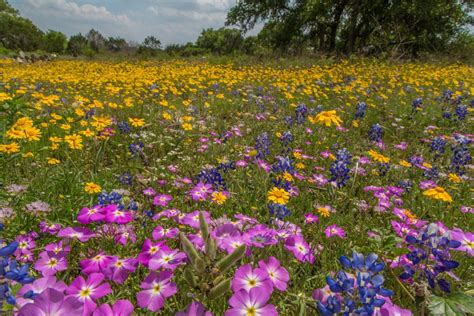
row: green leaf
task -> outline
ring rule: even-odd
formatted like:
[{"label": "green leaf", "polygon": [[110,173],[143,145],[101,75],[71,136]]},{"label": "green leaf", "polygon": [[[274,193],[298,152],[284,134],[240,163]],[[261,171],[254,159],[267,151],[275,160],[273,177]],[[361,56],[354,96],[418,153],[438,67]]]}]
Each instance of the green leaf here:
[{"label": "green leaf", "polygon": [[465,315],[468,313],[474,313],[474,297],[462,293],[458,293],[445,298],[444,297],[432,296],[430,298],[430,303],[427,305],[430,311],[430,315],[445,315],[449,316],[460,315]]}]

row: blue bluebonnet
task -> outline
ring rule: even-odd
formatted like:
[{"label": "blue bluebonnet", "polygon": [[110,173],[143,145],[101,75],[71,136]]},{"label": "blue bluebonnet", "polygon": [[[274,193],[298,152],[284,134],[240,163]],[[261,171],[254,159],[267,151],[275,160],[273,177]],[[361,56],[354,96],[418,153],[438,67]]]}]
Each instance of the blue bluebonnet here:
[{"label": "blue bluebonnet", "polygon": [[125,172],[121,174],[116,179],[122,184],[130,186],[133,184],[133,177],[129,172]]},{"label": "blue bluebonnet", "polygon": [[379,176],[383,176],[382,177],[386,175],[390,169],[390,167],[391,167],[389,163],[379,163],[378,166],[378,172]]},{"label": "blue bluebonnet", "polygon": [[85,118],[88,119],[95,115],[95,109],[92,109],[88,110],[85,114]]},{"label": "blue bluebonnet", "polygon": [[140,141],[140,142],[133,143],[129,145],[129,150],[133,158],[134,157],[136,156],[143,157],[143,155],[144,143]]},{"label": "blue bluebonnet", "polygon": [[442,116],[443,118],[447,119],[451,119],[452,115],[452,113],[447,110],[445,111],[443,111]]},{"label": "blue bluebonnet", "polygon": [[131,132],[131,128],[127,121],[122,121],[118,123],[118,127],[121,133],[126,134],[130,133]]},{"label": "blue bluebonnet", "polygon": [[284,205],[280,204],[269,203],[268,205],[269,211],[271,217],[275,217],[280,220],[282,220],[286,217],[290,215],[291,215],[291,211]]},{"label": "blue bluebonnet", "polygon": [[330,168],[330,172],[332,176],[330,181],[336,181],[336,183],[339,188],[344,186],[346,182],[349,178],[349,171],[350,173],[349,165],[350,167],[352,157],[349,153],[346,148],[342,148],[336,152],[336,160],[332,163]]},{"label": "blue bluebonnet", "polygon": [[361,254],[354,251],[352,257],[340,256],[339,261],[345,270],[351,270],[351,275],[347,274],[344,270],[340,270],[334,278],[327,276],[326,282],[330,290],[335,294],[329,296],[326,303],[317,302],[318,310],[324,315],[333,315],[336,313],[342,313],[345,315],[349,315],[353,313],[363,315],[372,315],[377,307],[378,309],[386,303],[384,297],[389,297],[393,295],[393,291],[383,288],[384,279],[380,273],[386,265],[382,262],[377,261],[378,255],[371,253],[365,257]]},{"label": "blue bluebonnet", "polygon": [[16,300],[10,288],[10,282],[16,282],[20,284],[25,284],[33,282],[34,280],[28,273],[29,266],[27,265],[19,266],[16,260],[10,258],[18,247],[19,243],[14,241],[3,247],[0,250],[0,309],[4,302],[6,302],[11,305],[16,305]]},{"label": "blue bluebonnet", "polygon": [[376,142],[380,142],[382,141],[383,131],[381,126],[379,126],[381,125],[377,123],[373,125],[372,125],[369,131],[368,136],[370,140]]},{"label": "blue bluebonnet", "polygon": [[305,104],[300,104],[296,107],[295,112],[295,119],[296,123],[300,125],[303,124],[306,118],[308,111],[308,109]]},{"label": "blue bluebonnet", "polygon": [[356,106],[355,119],[362,119],[366,114],[367,104],[364,102],[358,102]]},{"label": "blue bluebonnet", "polygon": [[285,124],[289,125],[287,126],[292,126],[293,124],[293,117],[291,116],[285,116],[284,120],[285,122]]},{"label": "blue bluebonnet", "polygon": [[402,188],[405,192],[410,192],[413,186],[412,182],[408,179],[404,179],[406,180],[400,180],[397,185],[397,186]]},{"label": "blue bluebonnet", "polygon": [[433,166],[424,171],[424,176],[425,176],[427,180],[434,180],[438,178],[439,176],[438,168],[435,166]]},{"label": "blue bluebonnet", "polygon": [[436,153],[437,154],[441,154],[445,152],[445,147],[447,143],[444,139],[440,137],[436,137],[431,143],[431,151]]},{"label": "blue bluebonnet", "polygon": [[464,120],[466,117],[468,113],[467,108],[467,106],[463,105],[457,105],[455,109],[455,113],[458,118],[458,120]]},{"label": "blue bluebonnet", "polygon": [[412,107],[413,111],[417,111],[418,110],[422,107],[423,103],[423,102],[421,98],[416,98],[412,103]]},{"label": "blue bluebonnet", "polygon": [[294,170],[293,161],[292,159],[286,156],[286,157],[277,156],[276,159],[277,160],[272,166],[272,171],[275,173],[282,173],[287,172],[291,174]]},{"label": "blue bluebonnet", "polygon": [[282,145],[288,146],[293,140],[293,136],[291,132],[289,131],[285,131],[280,138],[280,141],[284,144]]},{"label": "blue bluebonnet", "polygon": [[259,159],[262,159],[268,155],[270,154],[270,145],[271,145],[269,137],[267,132],[263,132],[263,133],[257,136],[256,141],[255,149],[257,150],[257,155],[255,156]]},{"label": "blue bluebonnet", "polygon": [[220,190],[218,191],[226,190],[227,188],[226,183],[222,176],[220,172],[217,168],[206,168],[201,170],[197,177],[197,182],[203,182],[201,183],[211,184],[214,190]]},{"label": "blue bluebonnet", "polygon": [[403,280],[415,279],[419,280],[426,280],[431,288],[433,289],[438,285],[440,289],[446,292],[450,292],[450,284],[443,278],[443,274],[452,270],[458,267],[459,263],[451,258],[450,250],[457,248],[462,244],[459,241],[451,239],[449,232],[443,234],[437,224],[432,223],[422,228],[417,236],[410,235],[406,236],[405,240],[409,246],[409,252],[405,257],[412,263],[404,265],[404,272],[398,277]]},{"label": "blue bluebonnet", "polygon": [[449,101],[452,97],[453,93],[451,89],[450,91],[449,89],[443,92],[443,97],[445,101]]},{"label": "blue bluebonnet", "polygon": [[107,191],[103,190],[98,196],[98,203],[101,205],[116,204],[118,205],[122,203],[122,195],[117,192],[112,192],[108,193]]},{"label": "blue bluebonnet", "polygon": [[451,168],[455,173],[459,175],[463,175],[465,171],[466,166],[472,161],[472,157],[470,153],[468,148],[468,144],[471,143],[469,139],[460,135],[455,135],[455,144],[450,148],[452,149]]}]

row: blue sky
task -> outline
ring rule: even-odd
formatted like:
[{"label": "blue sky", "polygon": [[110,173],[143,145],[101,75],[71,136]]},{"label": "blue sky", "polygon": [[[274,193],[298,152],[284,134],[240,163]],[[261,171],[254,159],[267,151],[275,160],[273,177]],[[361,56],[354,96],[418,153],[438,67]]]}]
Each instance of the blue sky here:
[{"label": "blue sky", "polygon": [[237,0],[9,0],[10,4],[20,11],[21,15],[28,18],[44,31],[50,29],[59,30],[69,36],[80,32],[85,33],[92,28],[99,30],[104,36],[120,36],[128,40],[140,42],[148,35],[154,35],[161,40],[163,44],[194,42],[203,28],[218,28],[224,26],[227,11],[235,4]]}]

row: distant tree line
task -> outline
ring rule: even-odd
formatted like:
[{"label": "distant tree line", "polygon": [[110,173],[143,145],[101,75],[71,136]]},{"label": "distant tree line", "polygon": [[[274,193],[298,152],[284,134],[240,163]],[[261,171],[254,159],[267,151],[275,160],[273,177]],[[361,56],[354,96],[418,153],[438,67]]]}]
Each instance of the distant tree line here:
[{"label": "distant tree line", "polygon": [[[238,0],[235,6],[227,14],[226,25],[238,28],[203,29],[195,43],[171,44],[163,48],[160,40],[154,36],[147,36],[141,44],[131,43],[120,37],[106,37],[93,28],[86,34],[78,34],[68,37],[59,31],[49,30],[44,33],[29,20],[23,17],[5,0],[0,0],[0,46],[12,50],[32,51],[43,50],[49,53],[92,56],[100,52],[125,52],[150,57],[163,53],[174,56],[194,56],[206,54],[228,55],[233,54],[243,54],[263,56],[277,53],[282,54],[300,54],[313,53],[344,54],[349,55],[354,53],[369,55],[392,54],[417,57],[420,53],[431,52],[447,53],[455,50],[474,55],[473,16],[474,1],[470,0]],[[257,36],[245,36],[249,30],[253,29],[258,23],[261,29]]]}]

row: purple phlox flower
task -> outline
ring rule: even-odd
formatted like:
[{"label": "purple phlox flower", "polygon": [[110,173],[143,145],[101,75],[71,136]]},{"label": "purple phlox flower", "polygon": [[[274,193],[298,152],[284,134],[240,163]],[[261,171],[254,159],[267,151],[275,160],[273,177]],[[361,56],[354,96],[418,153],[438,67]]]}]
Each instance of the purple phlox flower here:
[{"label": "purple phlox flower", "polygon": [[129,240],[131,243],[135,243],[137,238],[135,233],[133,231],[133,226],[129,225],[122,225],[124,226],[119,226],[118,231],[114,238],[114,241],[121,244],[125,246]]},{"label": "purple phlox flower", "polygon": [[69,245],[66,245],[62,242],[64,241],[60,241],[56,243],[51,243],[46,245],[45,248],[46,251],[51,252],[58,256],[68,256],[66,255],[70,252],[71,248]]},{"label": "purple phlox flower", "polygon": [[186,254],[177,250],[159,250],[155,255],[151,257],[148,267],[152,270],[165,269],[175,270],[178,266],[184,264],[185,259],[187,258]]},{"label": "purple phlox flower", "polygon": [[425,181],[421,181],[419,185],[420,189],[422,189],[424,190],[433,188],[437,186],[435,182],[431,180],[427,180]]},{"label": "purple phlox flower", "polygon": [[53,288],[48,288],[36,297],[33,303],[29,303],[20,308],[18,312],[18,316],[30,316],[35,315],[35,316],[58,315],[79,316],[83,316],[84,304],[76,298],[71,296],[65,297],[63,293]]},{"label": "purple phlox flower", "polygon": [[252,266],[250,264],[246,264],[239,267],[236,271],[234,277],[232,281],[232,289],[235,293],[241,289],[248,291],[253,288],[257,288],[259,291],[272,293],[273,289],[273,284],[266,270],[260,268],[252,269]]},{"label": "purple phlox flower", "polygon": [[212,316],[212,312],[206,311],[204,306],[200,303],[195,301],[192,301],[187,307],[185,311],[176,313],[176,315],[174,316]]},{"label": "purple phlox flower", "polygon": [[189,193],[191,197],[194,201],[203,201],[207,199],[208,195],[209,195],[213,192],[211,183],[210,185],[205,183],[199,182]]},{"label": "purple phlox flower", "polygon": [[59,231],[58,236],[60,237],[73,238],[77,239],[82,242],[85,242],[92,238],[96,236],[91,230],[87,228],[77,227],[67,227]]},{"label": "purple phlox flower", "polygon": [[134,309],[134,305],[127,300],[117,300],[111,308],[109,304],[104,304],[94,311],[93,316],[128,316],[132,314]]},{"label": "purple phlox flower", "polygon": [[87,274],[102,272],[104,271],[104,269],[108,267],[111,262],[112,262],[113,258],[112,256],[105,255],[104,253],[100,253],[90,259],[81,260],[80,263],[82,273]]},{"label": "purple phlox flower", "polygon": [[292,252],[296,259],[302,262],[307,262],[313,265],[314,261],[314,256],[310,247],[303,237],[298,235],[292,235],[286,239],[285,243],[285,247],[288,251]]},{"label": "purple phlox flower", "polygon": [[335,236],[342,238],[345,238],[345,230],[339,227],[334,224],[327,227],[324,231],[327,238],[329,238]]},{"label": "purple phlox flower", "polygon": [[113,291],[110,286],[107,282],[103,283],[104,279],[104,275],[100,273],[93,273],[88,276],[87,281],[82,276],[78,276],[70,285],[66,290],[66,293],[84,303],[85,311],[83,312],[90,314],[95,310],[96,306],[96,300],[109,294]]},{"label": "purple phlox flower", "polygon": [[456,228],[451,231],[451,235],[452,239],[460,242],[461,243],[460,247],[459,247],[454,250],[466,252],[469,256],[473,257],[474,255],[474,234],[470,232],[465,232],[458,228]]},{"label": "purple phlox flower", "polygon": [[86,225],[92,222],[96,222],[104,220],[105,216],[105,211],[100,205],[96,205],[91,208],[87,208],[87,207],[83,208],[80,210],[77,218],[78,222],[84,225]]},{"label": "purple phlox flower", "polygon": [[257,315],[273,316],[277,316],[278,314],[275,307],[272,305],[267,303],[270,298],[271,292],[266,291],[262,291],[257,288],[253,288],[248,291],[242,289],[234,294],[229,300],[229,304],[232,308],[225,312],[225,316]]},{"label": "purple phlox flower", "polygon": [[[194,228],[198,228],[199,226],[199,211],[196,210],[196,211],[189,213],[186,214],[180,221],[181,224],[190,226],[190,227]],[[208,212],[204,211],[203,214],[206,221],[207,222],[209,223],[210,221],[210,216]]]},{"label": "purple phlox flower", "polygon": [[39,225],[40,231],[43,233],[47,233],[53,235],[57,234],[58,231],[62,228],[61,224],[56,223],[52,224],[48,224],[46,221],[42,221]]},{"label": "purple phlox flower", "polygon": [[111,204],[104,207],[105,217],[105,221],[108,223],[126,224],[132,221],[133,219],[131,212],[124,211],[119,209],[117,205],[113,204]]},{"label": "purple phlox flower", "polygon": [[135,258],[121,258],[113,256],[111,261],[110,261],[108,266],[103,273],[107,276],[107,278],[118,284],[122,284],[128,278],[129,274],[134,272],[136,270],[138,263]]},{"label": "purple phlox flower", "polygon": [[153,205],[158,206],[166,207],[168,204],[173,198],[171,195],[165,194],[159,194],[155,196],[153,200]]},{"label": "purple phlox flower", "polygon": [[48,276],[50,277],[45,277],[37,279],[32,283],[23,285],[23,286],[17,293],[17,297],[21,296],[25,298],[22,300],[18,299],[17,304],[21,307],[28,303],[33,303],[35,297],[45,291],[47,288],[52,288],[63,293],[67,287],[65,283],[61,281],[57,281],[57,279],[53,276]]},{"label": "purple phlox flower", "polygon": [[160,250],[170,250],[170,248],[166,245],[165,241],[160,241],[156,243],[152,243],[151,239],[146,239],[143,245],[140,253],[137,258],[138,262],[146,266],[148,266],[148,264],[151,258],[152,257]]},{"label": "purple phlox flower", "polygon": [[48,251],[44,251],[40,253],[38,260],[36,260],[34,267],[36,270],[41,272],[43,276],[50,276],[55,275],[59,271],[63,271],[67,269],[68,265],[67,259],[61,255],[56,255],[55,253]]},{"label": "purple phlox flower", "polygon": [[319,217],[316,215],[310,213],[306,213],[308,214],[305,214],[305,222],[306,224],[317,223],[319,222]]},{"label": "purple phlox flower", "polygon": [[159,225],[157,226],[156,226],[152,232],[152,238],[155,240],[159,240],[165,238],[175,239],[179,233],[179,229],[177,228],[163,228],[163,227]]},{"label": "purple phlox flower", "polygon": [[149,187],[145,189],[141,192],[145,195],[148,196],[152,196],[156,195],[156,191],[153,188]]},{"label": "purple phlox flower", "polygon": [[286,290],[289,279],[289,274],[287,270],[281,266],[279,261],[275,257],[271,256],[266,261],[260,260],[259,263],[259,267],[268,273],[269,278],[272,282],[273,286],[283,292]]},{"label": "purple phlox flower", "polygon": [[170,281],[173,276],[171,271],[166,270],[162,271],[158,274],[154,272],[150,272],[141,284],[140,286],[143,290],[137,293],[137,300],[138,304],[141,308],[145,308],[153,312],[156,312],[164,306],[165,300],[166,298],[174,295],[177,291],[176,284]]}]

